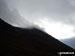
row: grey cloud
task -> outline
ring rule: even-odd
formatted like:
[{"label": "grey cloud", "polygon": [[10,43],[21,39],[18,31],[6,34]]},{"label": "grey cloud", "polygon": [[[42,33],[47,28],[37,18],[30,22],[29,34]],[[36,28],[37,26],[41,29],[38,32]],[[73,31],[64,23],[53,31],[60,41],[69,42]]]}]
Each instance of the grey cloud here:
[{"label": "grey cloud", "polygon": [[[71,18],[73,18],[73,14],[75,17],[74,13],[75,15],[75,3],[74,2],[75,0],[4,0],[8,6],[8,7],[10,10],[14,10],[15,7],[17,12],[17,9],[19,13],[20,11],[20,15],[24,16],[24,18],[29,20],[30,21],[36,21],[40,19],[40,16],[43,20],[43,17],[47,17],[49,21],[51,18],[56,21],[60,21],[65,23],[74,25],[75,23],[74,19]],[[8,16],[10,14],[9,12]],[[36,19],[37,18],[39,19]]]},{"label": "grey cloud", "polygon": [[[17,9],[13,7],[11,11],[11,9],[4,0],[0,0],[0,18],[1,18],[10,24],[14,26],[17,25],[15,26],[26,27],[32,27],[33,24],[23,18],[22,18]],[[28,25],[28,23],[29,23],[29,24]]]}]

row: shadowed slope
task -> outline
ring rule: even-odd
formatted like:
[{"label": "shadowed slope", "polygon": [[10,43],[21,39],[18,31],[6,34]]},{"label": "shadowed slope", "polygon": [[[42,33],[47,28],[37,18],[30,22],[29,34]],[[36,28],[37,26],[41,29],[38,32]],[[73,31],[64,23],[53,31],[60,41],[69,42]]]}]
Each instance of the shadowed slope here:
[{"label": "shadowed slope", "polygon": [[56,39],[55,39],[51,36],[40,30],[35,28],[31,29],[25,29],[14,27],[8,24],[2,20],[0,18],[0,40],[1,46],[0,50],[1,48],[0,52],[1,54],[7,56],[5,55],[12,56],[58,56],[58,52],[64,51],[68,52],[69,51],[73,51],[71,52],[75,51],[75,50],[66,45],[62,43]]}]

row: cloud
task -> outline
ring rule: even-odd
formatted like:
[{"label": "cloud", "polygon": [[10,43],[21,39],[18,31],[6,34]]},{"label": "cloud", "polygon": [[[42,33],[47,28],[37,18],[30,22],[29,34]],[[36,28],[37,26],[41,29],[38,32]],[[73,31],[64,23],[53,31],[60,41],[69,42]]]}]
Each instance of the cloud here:
[{"label": "cloud", "polygon": [[[75,0],[3,0],[0,2],[4,1],[6,4],[6,5],[1,5],[3,6],[8,9],[2,10],[0,11],[3,13],[0,13],[4,19],[5,20],[7,20],[10,24],[21,27],[26,27],[33,26],[35,24],[39,26],[39,27],[43,27],[45,25],[42,25],[43,20],[47,19],[47,23],[49,21],[48,25],[49,24],[52,24],[49,22],[53,21],[57,23],[60,22],[65,24],[66,25],[70,25],[68,26],[72,25],[70,26],[74,29],[71,31],[74,31],[75,25]],[[73,33],[75,32],[71,32]],[[7,7],[6,6],[7,4]]]},{"label": "cloud", "polygon": [[75,7],[74,0],[18,0],[20,1],[16,0],[5,0],[9,6],[9,8],[13,8],[11,9],[16,8],[21,14],[21,16],[22,14],[24,18],[29,18],[29,20],[38,20],[35,18],[40,17],[48,17],[50,19],[52,16],[53,20],[61,21],[67,23],[72,23],[69,21],[73,21],[72,16],[73,18],[73,14],[75,17],[74,12],[75,14]]}]

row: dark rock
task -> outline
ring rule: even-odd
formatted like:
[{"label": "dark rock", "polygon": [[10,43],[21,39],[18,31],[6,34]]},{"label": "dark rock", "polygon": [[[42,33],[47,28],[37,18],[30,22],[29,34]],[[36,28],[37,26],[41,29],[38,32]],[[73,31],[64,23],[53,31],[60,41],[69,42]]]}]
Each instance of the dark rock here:
[{"label": "dark rock", "polygon": [[51,36],[44,32],[40,30],[35,28],[31,29],[24,29],[16,27],[14,27],[7,23],[1,19],[0,20],[0,53],[4,56],[59,56],[58,52],[72,52],[70,51],[75,52],[75,50],[61,42]]}]

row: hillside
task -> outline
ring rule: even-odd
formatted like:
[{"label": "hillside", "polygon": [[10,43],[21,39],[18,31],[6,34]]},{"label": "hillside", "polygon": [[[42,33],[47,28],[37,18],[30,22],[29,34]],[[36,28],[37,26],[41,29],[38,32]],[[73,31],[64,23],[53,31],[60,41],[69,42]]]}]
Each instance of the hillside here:
[{"label": "hillside", "polygon": [[0,44],[1,49],[0,47],[0,53],[4,56],[58,56],[59,55],[58,52],[70,52],[68,51],[72,52],[70,51],[75,52],[75,50],[68,46],[59,41],[46,33],[40,30],[35,28],[29,29],[24,29],[16,27],[14,27],[10,25],[1,19],[0,20],[0,40],[1,46]]}]

